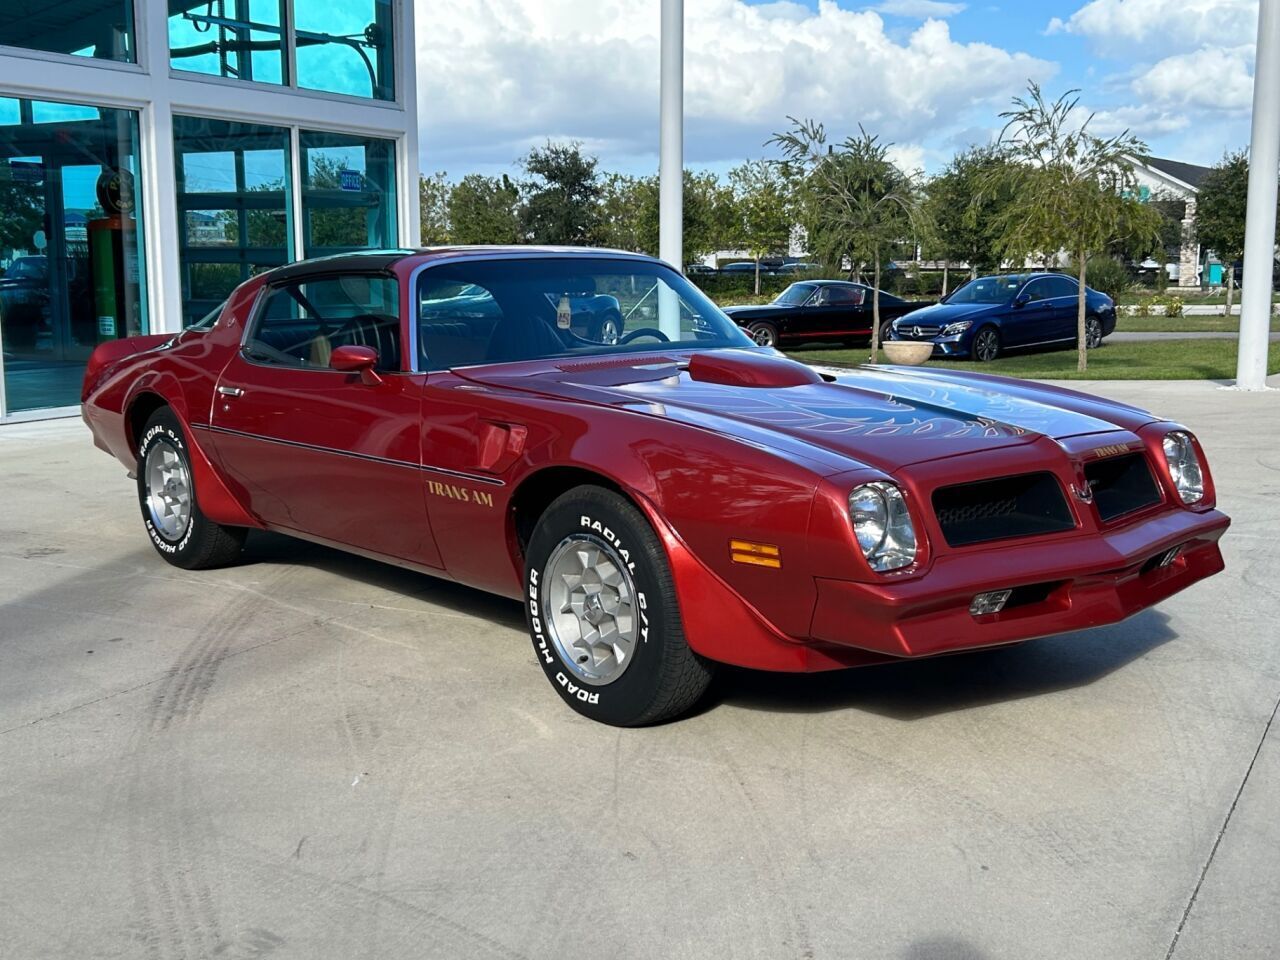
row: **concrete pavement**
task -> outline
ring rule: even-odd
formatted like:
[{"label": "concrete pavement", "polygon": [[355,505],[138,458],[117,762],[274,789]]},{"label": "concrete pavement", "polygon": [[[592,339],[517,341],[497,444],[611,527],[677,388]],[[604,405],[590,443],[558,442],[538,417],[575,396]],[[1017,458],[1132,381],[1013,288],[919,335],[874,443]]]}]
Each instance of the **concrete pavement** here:
[{"label": "concrete pavement", "polygon": [[242,566],[203,574],[178,571],[157,559],[143,535],[131,483],[75,422],[0,427],[0,953],[13,957],[230,958],[854,958],[909,960],[1273,958],[1280,936],[1280,751],[1274,719],[1279,692],[1280,395],[1224,392],[1207,383],[1083,384],[1182,420],[1201,435],[1234,525],[1225,542],[1227,573],[1123,624],[999,651],[808,678],[726,671],[700,714],[661,728],[625,732],[588,723],[563,707],[536,667],[516,603],[272,535],[252,537]]}]

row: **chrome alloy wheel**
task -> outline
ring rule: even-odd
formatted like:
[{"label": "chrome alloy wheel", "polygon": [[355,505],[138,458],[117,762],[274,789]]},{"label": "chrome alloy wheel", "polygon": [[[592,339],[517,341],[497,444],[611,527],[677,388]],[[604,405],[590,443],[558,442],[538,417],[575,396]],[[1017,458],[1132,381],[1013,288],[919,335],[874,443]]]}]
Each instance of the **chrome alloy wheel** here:
[{"label": "chrome alloy wheel", "polygon": [[153,525],[169,541],[179,541],[186,533],[191,520],[192,506],[192,490],[189,471],[181,455],[167,440],[161,439],[154,444],[148,452],[144,466],[146,501]]},{"label": "chrome alloy wheel", "polygon": [[639,626],[635,586],[627,566],[611,545],[596,537],[583,534],[574,534],[562,540],[552,552],[546,564],[543,582],[543,616],[560,659],[582,682],[596,687],[616,681],[630,665],[634,655]]},{"label": "chrome alloy wheel", "polygon": [[748,331],[750,336],[757,345],[765,347],[772,347],[776,346],[774,329],[770,326],[765,324],[753,325]]},{"label": "chrome alloy wheel", "polygon": [[1086,349],[1094,349],[1101,345],[1102,339],[1102,326],[1100,321],[1095,317],[1090,317],[1086,318],[1085,333]]},{"label": "chrome alloy wheel", "polygon": [[606,317],[601,324],[599,334],[599,342],[606,345],[616,345],[620,337],[618,322],[613,317]]},{"label": "chrome alloy wheel", "polygon": [[992,328],[985,328],[978,333],[975,348],[975,354],[980,361],[989,362],[995,359],[999,352],[1000,343],[998,334]]}]

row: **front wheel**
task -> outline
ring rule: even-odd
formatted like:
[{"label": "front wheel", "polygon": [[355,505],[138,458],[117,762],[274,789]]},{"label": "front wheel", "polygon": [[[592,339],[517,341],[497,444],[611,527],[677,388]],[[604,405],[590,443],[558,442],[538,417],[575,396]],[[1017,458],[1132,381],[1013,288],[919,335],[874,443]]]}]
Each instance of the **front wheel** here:
[{"label": "front wheel", "polygon": [[246,534],[245,529],[225,527],[210,520],[200,510],[196,497],[189,448],[181,423],[167,406],[154,412],[143,429],[138,450],[137,488],[144,525],[155,549],[169,563],[185,569],[203,569],[227,565],[239,557]]},{"label": "front wheel", "polygon": [[689,709],[703,694],[711,678],[711,664],[696,655],[686,643],[671,574],[662,545],[643,515],[624,497],[600,487],[580,486],[560,496],[541,516],[531,538],[526,556],[526,614],[535,654],[552,687],[570,707],[590,719],[617,726],[638,726],[670,720]]},{"label": "front wheel", "polygon": [[762,321],[749,324],[748,333],[756,344],[760,346],[777,348],[778,332],[774,324]]},{"label": "front wheel", "polygon": [[987,326],[978,331],[974,338],[971,348],[971,358],[976,361],[983,362],[992,362],[999,356],[1001,349],[1001,343],[998,331],[993,327]]}]

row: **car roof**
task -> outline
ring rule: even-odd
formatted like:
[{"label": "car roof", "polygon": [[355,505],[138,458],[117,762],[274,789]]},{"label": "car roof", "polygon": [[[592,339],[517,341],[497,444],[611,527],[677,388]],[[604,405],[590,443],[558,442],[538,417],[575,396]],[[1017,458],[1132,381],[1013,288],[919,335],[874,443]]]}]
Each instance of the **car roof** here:
[{"label": "car roof", "polygon": [[461,246],[357,251],[300,261],[276,268],[264,274],[268,282],[288,281],[303,277],[344,272],[383,272],[404,261],[424,264],[472,259],[503,259],[598,258],[621,259],[652,263],[661,261],[646,255],[601,248],[519,245],[491,245],[487,246]]}]

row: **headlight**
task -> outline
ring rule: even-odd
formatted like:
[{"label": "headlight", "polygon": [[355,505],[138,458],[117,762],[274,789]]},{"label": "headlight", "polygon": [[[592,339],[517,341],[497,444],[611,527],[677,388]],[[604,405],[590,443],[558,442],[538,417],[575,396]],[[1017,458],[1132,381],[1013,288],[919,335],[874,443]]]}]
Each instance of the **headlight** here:
[{"label": "headlight", "polygon": [[959,334],[971,327],[972,321],[959,321],[945,326],[941,332],[943,336],[950,336]]},{"label": "headlight", "polygon": [[849,496],[849,511],[856,538],[865,558],[873,570],[880,572],[893,570],[908,566],[915,561],[917,546],[912,522],[900,489],[892,483],[878,481],[858,486]]},{"label": "headlight", "polygon": [[1182,431],[1172,431],[1163,438],[1163,449],[1169,474],[1175,488],[1185,504],[1195,504],[1204,498],[1203,473],[1200,462],[1190,435]]}]

